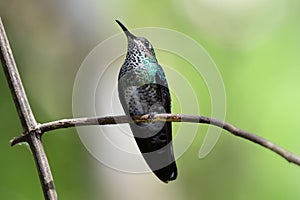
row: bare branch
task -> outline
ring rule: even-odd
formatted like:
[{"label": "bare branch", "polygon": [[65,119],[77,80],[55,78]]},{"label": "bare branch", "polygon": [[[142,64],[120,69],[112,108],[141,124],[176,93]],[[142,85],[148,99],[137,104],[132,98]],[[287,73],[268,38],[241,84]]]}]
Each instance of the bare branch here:
[{"label": "bare branch", "polygon": [[[191,115],[177,114],[148,114],[141,116],[137,116],[132,119],[130,117],[124,116],[99,117],[93,118],[82,118],[66,119],[40,124],[39,128],[41,131],[41,133],[52,130],[77,126],[102,125],[107,125],[128,123],[147,122],[160,122],[164,121],[173,122],[186,122],[208,124],[213,125],[221,128],[228,131],[234,135],[245,139],[260,145],[276,153],[284,158],[288,161],[300,166],[300,157],[271,142],[259,136],[249,132],[240,129],[226,122],[216,119],[204,116]],[[17,143],[13,140],[12,142]]]},{"label": "bare branch", "polygon": [[44,194],[45,199],[53,200],[57,200],[57,194],[54,185],[53,179],[45,152],[40,138],[40,131],[38,128],[38,124],[35,119],[31,109],[16,65],[5,31],[1,18],[0,19],[0,46],[1,48],[0,57],[5,75],[10,88],[11,93],[13,97],[24,132],[23,137],[18,141],[28,142],[29,145],[34,156],[34,158],[38,171],[39,176],[42,186]]},{"label": "bare branch", "polygon": [[16,107],[24,130],[32,131],[37,124],[33,115],[26,95],[19,75],[13,55],[7,38],[5,32],[2,22],[1,17],[0,19],[0,29],[1,51],[1,58],[3,69],[5,73]]}]

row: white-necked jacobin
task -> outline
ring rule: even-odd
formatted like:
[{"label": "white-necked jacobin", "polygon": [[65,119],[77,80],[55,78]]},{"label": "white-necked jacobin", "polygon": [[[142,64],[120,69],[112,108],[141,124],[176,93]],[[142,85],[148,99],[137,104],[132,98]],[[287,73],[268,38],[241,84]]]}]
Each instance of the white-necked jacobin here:
[{"label": "white-necked jacobin", "polygon": [[[126,114],[132,117],[146,114],[167,113],[171,113],[171,99],[166,77],[162,68],[158,62],[153,48],[149,41],[143,37],[137,37],[132,34],[128,30],[120,21],[116,20],[126,35],[128,43],[128,46],[126,58],[120,70],[118,78],[118,87],[119,99]],[[174,157],[172,142],[172,131],[171,122],[153,122],[149,123],[141,123],[129,124],[136,142],[147,164],[158,178],[162,181],[167,183],[168,181],[175,180],[177,176],[177,169]]]}]

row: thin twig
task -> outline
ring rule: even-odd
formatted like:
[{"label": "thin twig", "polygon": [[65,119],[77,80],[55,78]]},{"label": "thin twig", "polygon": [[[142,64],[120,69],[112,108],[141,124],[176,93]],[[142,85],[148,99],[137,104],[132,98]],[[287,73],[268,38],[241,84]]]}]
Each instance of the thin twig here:
[{"label": "thin twig", "polygon": [[[137,116],[132,119],[126,116],[97,117],[95,118],[82,118],[66,119],[40,124],[39,127],[42,133],[52,130],[77,126],[102,125],[107,125],[127,123],[146,122],[159,122],[163,121],[176,122],[187,122],[207,124],[213,125],[221,128],[231,133],[236,136],[243,138],[260,145],[276,153],[284,158],[288,161],[300,166],[300,157],[269,141],[259,136],[249,132],[240,129],[226,122],[216,119],[204,116],[191,115],[177,114],[148,114],[141,116]],[[11,142],[18,143],[17,140],[21,140],[22,136],[18,138],[16,138]]]},{"label": "thin twig", "polygon": [[38,128],[38,124],[36,121],[31,109],[20,77],[17,68],[6,34],[1,18],[0,19],[0,44],[1,50],[0,57],[2,64],[10,90],[14,100],[23,129],[23,142],[28,142],[29,145],[34,156],[34,158],[38,171],[39,176],[44,194],[45,199],[50,200],[57,200],[57,194],[54,185],[53,179],[47,158],[40,138],[40,131]]}]

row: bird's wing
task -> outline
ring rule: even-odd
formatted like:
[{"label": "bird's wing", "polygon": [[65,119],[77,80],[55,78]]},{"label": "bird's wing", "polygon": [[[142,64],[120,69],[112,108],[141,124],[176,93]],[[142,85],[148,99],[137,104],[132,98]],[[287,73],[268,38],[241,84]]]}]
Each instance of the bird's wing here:
[{"label": "bird's wing", "polygon": [[171,99],[169,90],[168,85],[166,80],[165,75],[161,66],[159,66],[159,70],[156,73],[155,79],[156,81],[157,86],[159,89],[162,102],[164,108],[166,113],[171,113]]}]

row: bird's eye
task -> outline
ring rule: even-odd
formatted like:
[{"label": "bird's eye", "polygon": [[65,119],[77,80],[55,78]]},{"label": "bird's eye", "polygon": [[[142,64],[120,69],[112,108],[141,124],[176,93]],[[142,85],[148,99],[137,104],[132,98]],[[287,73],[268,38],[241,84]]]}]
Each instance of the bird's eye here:
[{"label": "bird's eye", "polygon": [[146,48],[151,48],[150,44],[146,39],[145,44]]}]

